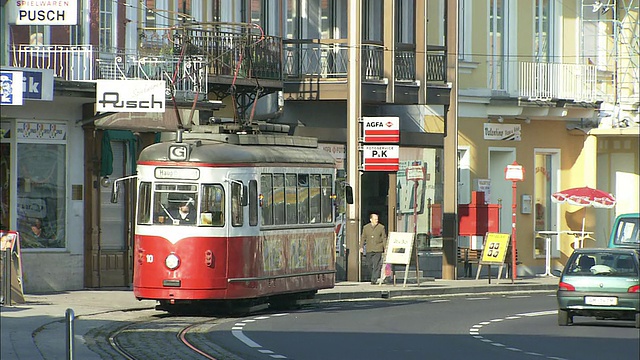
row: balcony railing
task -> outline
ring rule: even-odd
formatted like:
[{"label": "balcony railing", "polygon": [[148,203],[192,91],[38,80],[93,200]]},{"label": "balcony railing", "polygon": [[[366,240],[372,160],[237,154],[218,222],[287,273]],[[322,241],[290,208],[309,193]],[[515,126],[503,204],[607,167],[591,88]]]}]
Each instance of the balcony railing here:
[{"label": "balcony railing", "polygon": [[597,101],[596,90],[596,65],[590,65],[551,63],[519,62],[519,96],[533,100],[543,100],[560,99],[591,103]]},{"label": "balcony railing", "polygon": [[74,81],[86,81],[95,80],[95,70],[94,66],[96,58],[96,53],[91,45],[79,45],[75,46],[65,45],[40,45],[36,46],[24,45],[20,45],[11,49],[10,66],[27,68],[44,69],[49,69],[54,71],[54,76],[65,80]]},{"label": "balcony railing", "polygon": [[491,92],[504,96],[521,98],[533,101],[550,101],[559,99],[577,102],[592,103],[603,99],[598,93],[598,84],[596,66],[592,65],[519,61],[515,60],[500,62],[494,65],[505,86],[502,88],[494,86]]},{"label": "balcony railing", "polygon": [[50,69],[54,71],[54,76],[69,81],[93,81],[101,79],[130,79],[165,80],[167,84],[167,95],[175,95],[178,100],[191,100],[197,97],[204,100],[208,91],[207,75],[208,63],[203,56],[185,56],[181,57],[172,55],[146,56],[141,56],[134,54],[95,51],[91,45],[79,46],[54,45],[48,46],[29,46],[23,45],[12,50],[10,65],[16,67],[42,69]]},{"label": "balcony railing", "polygon": [[[261,79],[282,80],[282,54],[281,50],[282,38],[253,33],[247,29],[238,27],[233,31],[223,31],[221,27],[203,28],[191,27],[183,30],[179,37],[174,36],[175,44],[174,54],[179,54],[181,50],[181,39],[188,38],[187,54],[202,55],[209,60],[209,74],[214,75],[222,75]],[[143,40],[142,47],[146,46]]]},{"label": "balcony railing", "polygon": [[[316,39],[306,40],[284,40],[284,74],[286,79],[302,79],[310,77],[329,78],[346,78],[348,66],[348,46],[343,42],[320,42]],[[365,43],[361,48],[362,80],[367,81],[378,81],[384,79],[384,48],[381,44]],[[416,81],[416,70],[415,47],[403,45],[396,48],[394,69],[396,81]],[[446,82],[445,47],[429,47],[427,54],[427,81]]]}]

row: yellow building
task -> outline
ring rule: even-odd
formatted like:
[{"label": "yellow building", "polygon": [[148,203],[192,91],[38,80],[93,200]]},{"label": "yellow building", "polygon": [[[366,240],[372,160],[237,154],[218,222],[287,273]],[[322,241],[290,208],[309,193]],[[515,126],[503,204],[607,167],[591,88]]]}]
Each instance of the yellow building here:
[{"label": "yellow building", "polygon": [[[520,265],[518,275],[540,274],[545,266],[545,237],[539,231],[553,231],[551,247],[552,267],[561,267],[573,249],[576,238],[569,232],[582,232],[582,220],[589,235],[580,245],[585,247],[606,246],[613,218],[618,213],[638,211],[639,137],[638,111],[639,107],[638,1],[483,1],[460,0],[459,81],[459,112],[460,202],[464,202],[470,192],[481,185],[490,190],[489,202],[502,202],[501,232],[511,233],[512,217],[512,182],[505,180],[504,168],[515,161],[525,168],[524,181],[517,183],[517,246]],[[619,200],[614,210],[585,208],[551,202],[551,193],[584,185],[612,193]]]}]

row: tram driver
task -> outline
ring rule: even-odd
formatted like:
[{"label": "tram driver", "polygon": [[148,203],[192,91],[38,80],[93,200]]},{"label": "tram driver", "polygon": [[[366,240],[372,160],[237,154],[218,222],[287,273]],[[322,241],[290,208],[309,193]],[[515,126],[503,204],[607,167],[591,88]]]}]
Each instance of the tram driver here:
[{"label": "tram driver", "polygon": [[187,200],[180,202],[177,209],[171,214],[172,219],[178,220],[180,225],[196,225],[196,216],[194,207],[195,203],[192,197]]}]

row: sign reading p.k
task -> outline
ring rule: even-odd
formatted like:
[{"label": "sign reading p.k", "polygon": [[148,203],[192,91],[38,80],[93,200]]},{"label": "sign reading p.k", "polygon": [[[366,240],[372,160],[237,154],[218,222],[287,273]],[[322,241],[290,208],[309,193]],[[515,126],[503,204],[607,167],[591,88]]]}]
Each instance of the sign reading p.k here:
[{"label": "sign reading p.k", "polygon": [[399,167],[399,146],[395,145],[365,145],[363,148],[363,171],[398,171]]}]

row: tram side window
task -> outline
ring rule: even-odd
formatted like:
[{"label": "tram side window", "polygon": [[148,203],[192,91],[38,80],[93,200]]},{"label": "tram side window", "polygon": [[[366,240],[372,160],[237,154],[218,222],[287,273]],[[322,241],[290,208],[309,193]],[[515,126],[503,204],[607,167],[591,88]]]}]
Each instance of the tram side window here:
[{"label": "tram side window", "polygon": [[214,226],[219,227],[224,226],[225,222],[224,214],[225,200],[224,190],[222,186],[218,184],[203,184],[202,189],[200,223],[205,226]]},{"label": "tram side window", "polygon": [[139,187],[137,219],[137,224],[146,224],[150,222],[151,218],[151,182],[141,182]]},{"label": "tram side window", "polygon": [[243,183],[235,181],[231,183],[231,208],[232,224],[234,227],[243,226],[243,212],[242,199],[242,195]]},{"label": "tram side window", "polygon": [[321,223],[321,176],[318,174],[309,175],[310,184],[309,191],[309,201],[310,223]]},{"label": "tram side window", "polygon": [[298,194],[298,216],[300,224],[305,224],[309,223],[309,174],[298,174],[298,182],[297,186]]},{"label": "tram side window", "polygon": [[332,210],[332,201],[331,197],[332,193],[332,179],[331,175],[322,175],[322,180],[321,211],[322,223],[331,223],[333,211]]},{"label": "tram side window", "polygon": [[285,224],[285,178],[284,174],[273,174],[273,190],[274,218],[274,225],[280,225]]},{"label": "tram side window", "polygon": [[262,221],[261,225],[273,225],[273,213],[272,208],[273,204],[272,187],[272,176],[269,174],[263,174],[261,176],[262,206]]},{"label": "tram side window", "polygon": [[297,178],[296,174],[286,174],[285,183],[286,209],[286,224],[298,224],[297,201]]},{"label": "tram side window", "polygon": [[258,210],[257,187],[257,180],[250,180],[249,185],[249,226],[256,226],[258,223]]}]

